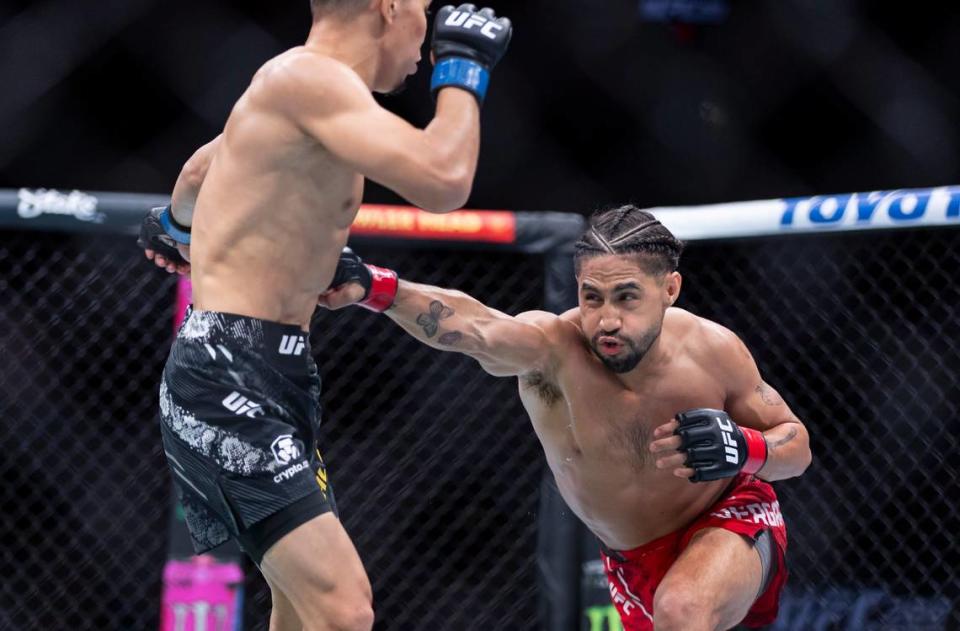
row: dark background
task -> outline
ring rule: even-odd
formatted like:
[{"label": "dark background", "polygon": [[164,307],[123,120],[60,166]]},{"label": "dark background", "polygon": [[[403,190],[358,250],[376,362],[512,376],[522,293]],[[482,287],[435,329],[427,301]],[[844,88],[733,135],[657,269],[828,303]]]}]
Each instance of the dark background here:
[{"label": "dark background", "polygon": [[[639,2],[566,0],[495,2],[497,10],[515,20],[513,47],[495,72],[483,119],[483,149],[470,207],[586,212],[598,205],[632,200],[642,205],[667,205],[956,183],[960,6],[952,2],[874,2],[847,0],[730,0],[728,14],[717,23],[694,26],[641,19]],[[39,187],[168,192],[184,159],[221,129],[229,111],[259,64],[305,39],[310,23],[307,1],[105,0],[87,2],[2,0],[0,14],[0,187]],[[420,126],[428,121],[433,107],[427,88],[429,69],[424,65],[403,95],[382,99],[387,106]],[[399,201],[391,193],[370,185],[367,202]],[[708,0],[688,4],[705,9]]]}]

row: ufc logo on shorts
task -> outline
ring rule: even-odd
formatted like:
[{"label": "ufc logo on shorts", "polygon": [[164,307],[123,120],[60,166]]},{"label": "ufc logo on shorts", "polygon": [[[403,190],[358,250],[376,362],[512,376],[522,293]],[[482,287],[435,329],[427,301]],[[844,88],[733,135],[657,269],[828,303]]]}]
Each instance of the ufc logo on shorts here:
[{"label": "ufc logo on shorts", "polygon": [[465,30],[471,30],[479,26],[480,33],[490,39],[496,39],[497,35],[497,31],[503,30],[504,27],[500,24],[489,20],[478,14],[462,11],[454,11],[448,17],[445,22],[445,26],[459,27]]},{"label": "ufc logo on shorts", "polygon": [[305,348],[305,341],[303,336],[291,335],[283,335],[281,341],[278,351],[280,355],[287,355],[300,356]]},{"label": "ufc logo on shorts", "polygon": [[246,415],[247,417],[254,418],[259,415],[263,414],[262,406],[244,397],[237,392],[233,392],[222,401],[223,406],[238,415]]},{"label": "ufc logo on shorts", "polygon": [[721,430],[722,439],[725,446],[725,460],[730,463],[735,465],[739,463],[738,448],[735,440],[733,436],[733,428],[730,421],[723,421],[721,417],[716,417],[717,423]]}]

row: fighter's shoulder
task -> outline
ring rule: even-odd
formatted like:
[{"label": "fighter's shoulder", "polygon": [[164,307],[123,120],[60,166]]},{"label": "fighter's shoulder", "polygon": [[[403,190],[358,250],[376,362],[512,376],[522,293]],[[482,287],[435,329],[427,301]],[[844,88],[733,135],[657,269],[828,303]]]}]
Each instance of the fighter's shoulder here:
[{"label": "fighter's shoulder", "polygon": [[664,325],[669,331],[680,347],[695,359],[716,366],[722,366],[750,357],[749,351],[736,333],[721,324],[679,308],[670,307],[665,315]]},{"label": "fighter's shoulder", "polygon": [[551,405],[562,399],[563,395],[557,383],[557,374],[567,357],[571,356],[569,345],[582,339],[578,310],[574,309],[560,315],[544,311],[530,311],[516,315],[516,319],[537,326],[543,334],[546,345],[545,353],[542,360],[535,368],[519,376],[522,388],[535,389],[543,400]]},{"label": "fighter's shoulder", "polygon": [[285,52],[264,64],[254,77],[254,83],[259,92],[279,105],[296,109],[314,110],[319,109],[337,109],[343,106],[375,102],[368,88],[352,68],[337,60],[302,47],[298,47]]},{"label": "fighter's shoulder", "polygon": [[546,333],[550,338],[558,338],[561,336],[575,334],[579,331],[579,314],[577,309],[572,309],[559,315],[551,312],[537,310],[520,313],[516,317],[518,320],[535,325]]},{"label": "fighter's shoulder", "polygon": [[554,347],[558,347],[568,342],[579,339],[580,333],[580,315],[577,309],[572,309],[558,315],[547,311],[526,311],[517,315],[517,320],[534,325],[542,331],[548,343]]}]

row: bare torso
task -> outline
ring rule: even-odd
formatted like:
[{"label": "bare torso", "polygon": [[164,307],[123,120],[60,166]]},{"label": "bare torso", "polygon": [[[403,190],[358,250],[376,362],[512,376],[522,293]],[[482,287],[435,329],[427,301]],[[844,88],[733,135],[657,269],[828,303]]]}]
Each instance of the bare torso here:
[{"label": "bare torso", "polygon": [[531,419],[561,493],[568,505],[605,544],[614,549],[631,549],[687,525],[719,498],[729,481],[693,484],[656,467],[649,446],[655,428],[669,421],[677,412],[700,407],[724,408],[725,390],[699,352],[702,320],[680,309],[669,309],[665,318],[662,334],[663,346],[672,350],[639,386],[628,387],[617,375],[604,367],[588,348],[574,311],[564,316],[561,360],[552,377],[535,374],[520,378],[520,396]]},{"label": "bare torso", "polygon": [[232,112],[196,203],[191,251],[193,298],[197,309],[227,312],[298,325],[307,330],[319,293],[326,289],[333,276],[340,253],[361,202],[364,177],[332,156],[325,148],[303,132],[278,106],[277,73],[299,56],[317,54],[302,48],[293,48],[262,66]]}]

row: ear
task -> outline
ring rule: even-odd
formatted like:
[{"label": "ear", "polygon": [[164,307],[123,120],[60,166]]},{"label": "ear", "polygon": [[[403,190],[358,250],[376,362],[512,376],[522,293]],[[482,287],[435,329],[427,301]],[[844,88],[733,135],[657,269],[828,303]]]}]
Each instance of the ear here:
[{"label": "ear", "polygon": [[375,0],[378,6],[379,11],[384,20],[385,23],[390,24],[395,20],[398,8],[398,2],[401,0]]},{"label": "ear", "polygon": [[665,306],[669,307],[673,305],[677,299],[679,295],[682,283],[682,278],[679,272],[674,271],[666,275],[664,281],[664,294]]}]

